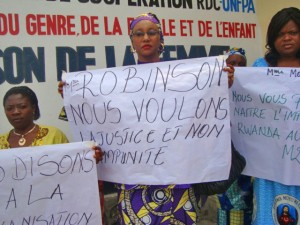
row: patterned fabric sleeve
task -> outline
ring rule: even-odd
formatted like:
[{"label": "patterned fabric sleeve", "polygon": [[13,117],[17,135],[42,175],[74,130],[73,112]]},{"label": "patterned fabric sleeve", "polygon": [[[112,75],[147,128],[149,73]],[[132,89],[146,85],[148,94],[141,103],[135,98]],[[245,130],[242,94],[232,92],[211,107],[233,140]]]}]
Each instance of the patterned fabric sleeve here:
[{"label": "patterned fabric sleeve", "polygon": [[9,148],[9,144],[7,140],[9,135],[9,132],[6,133],[2,135],[0,135],[0,149],[7,149]]},{"label": "patterned fabric sleeve", "polygon": [[69,142],[67,138],[63,132],[57,128],[56,127],[39,125],[39,130],[37,136],[34,141],[33,140],[32,146],[37,146],[54,144],[58,144],[67,143]]}]

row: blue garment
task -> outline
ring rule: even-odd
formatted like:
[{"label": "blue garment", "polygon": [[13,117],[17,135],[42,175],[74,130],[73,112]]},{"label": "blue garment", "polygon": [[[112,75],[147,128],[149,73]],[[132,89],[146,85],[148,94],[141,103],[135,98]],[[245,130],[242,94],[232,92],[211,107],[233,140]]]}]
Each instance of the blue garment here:
[{"label": "blue garment", "polygon": [[264,58],[257,58],[259,59],[255,60],[252,66],[255,67],[268,67],[269,66],[267,62]]},{"label": "blue garment", "polygon": [[[300,186],[283,185],[283,184],[276,182],[258,178],[255,178],[254,183],[254,218],[253,225],[264,225],[281,224],[285,225],[299,224],[300,222],[299,215],[300,217]],[[258,67],[268,67],[267,61],[263,58],[259,58],[254,62],[253,66]],[[284,209],[288,211],[287,213],[283,213]]]},{"label": "blue garment", "polygon": [[[253,225],[272,224],[288,224],[286,225],[295,224],[299,224],[300,200],[300,186],[289,186],[281,184],[277,182],[267,180],[258,178],[255,178],[254,183],[254,194],[255,202],[254,200],[255,208]],[[286,205],[289,209],[290,216],[294,221],[294,223],[279,223],[279,220],[282,214],[283,209]]]},{"label": "blue garment", "polygon": [[219,205],[218,203],[217,217],[218,225],[251,225],[253,206],[253,192],[252,177],[244,175],[240,175],[240,176],[230,187],[226,192],[217,196]]}]

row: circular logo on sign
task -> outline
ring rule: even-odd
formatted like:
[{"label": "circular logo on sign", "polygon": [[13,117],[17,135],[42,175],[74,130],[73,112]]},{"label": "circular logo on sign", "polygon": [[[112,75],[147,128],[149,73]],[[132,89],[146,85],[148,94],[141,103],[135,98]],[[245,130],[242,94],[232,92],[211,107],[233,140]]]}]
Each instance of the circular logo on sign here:
[{"label": "circular logo on sign", "polygon": [[272,213],[274,224],[279,225],[298,225],[299,218],[300,206],[300,201],[292,196],[283,194],[285,195],[278,195],[274,200],[272,209]]}]

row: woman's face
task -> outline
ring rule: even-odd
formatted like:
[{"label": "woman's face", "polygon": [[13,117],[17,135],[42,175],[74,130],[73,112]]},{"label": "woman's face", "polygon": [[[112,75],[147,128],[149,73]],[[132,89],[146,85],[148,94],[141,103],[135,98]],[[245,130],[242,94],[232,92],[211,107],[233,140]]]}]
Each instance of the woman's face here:
[{"label": "woman's face", "polygon": [[238,54],[232,54],[234,55],[229,55],[227,59],[226,58],[226,63],[227,65],[231,65],[237,67],[245,67],[246,65],[246,59],[242,56]]},{"label": "woman's face", "polygon": [[28,128],[28,127],[32,125],[34,116],[35,108],[31,103],[28,97],[26,97],[21,94],[13,94],[9,96],[5,102],[4,107],[5,113],[10,124],[17,130],[24,130]]},{"label": "woman's face", "polygon": [[146,20],[141,20],[143,21],[138,22],[133,29],[133,34],[131,39],[134,50],[135,49],[138,56],[139,61],[146,62],[154,62],[159,61],[159,57],[160,37],[159,30],[156,24],[150,21]]},{"label": "woman's face", "polygon": [[277,51],[280,55],[282,57],[295,57],[300,48],[300,32],[299,28],[296,23],[292,20],[290,20],[280,31],[275,41],[274,45]]}]

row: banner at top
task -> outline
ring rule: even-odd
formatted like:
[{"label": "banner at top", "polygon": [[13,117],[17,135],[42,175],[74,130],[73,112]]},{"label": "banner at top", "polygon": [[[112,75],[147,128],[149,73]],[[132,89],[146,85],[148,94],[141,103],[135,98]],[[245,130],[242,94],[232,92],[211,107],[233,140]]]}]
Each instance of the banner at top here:
[{"label": "banner at top", "polygon": [[[29,0],[25,1],[12,0],[0,2],[0,35],[1,39],[0,56],[0,76],[1,94],[14,85],[28,85],[38,94],[42,111],[41,123],[58,126],[70,136],[69,130],[66,123],[56,120],[63,102],[57,92],[57,83],[61,77],[62,71],[71,72],[130,65],[136,64],[136,57],[130,50],[129,25],[133,18],[142,13],[151,11],[156,14],[160,20],[165,41],[165,49],[161,56],[164,61],[212,56],[216,56],[222,54],[231,47],[241,47],[245,48],[249,64],[262,54],[260,49],[261,43],[260,31],[256,13],[256,0],[241,0],[237,1],[227,0],[219,1],[213,0],[199,1],[185,0],[180,1],[166,0],[155,1],[151,0],[54,0]],[[2,134],[9,129],[11,125],[5,120],[0,128]],[[50,100],[47,98],[48,94],[54,97]],[[0,108],[0,114],[4,110]]]}]

